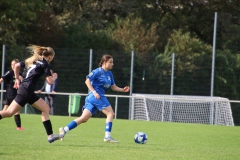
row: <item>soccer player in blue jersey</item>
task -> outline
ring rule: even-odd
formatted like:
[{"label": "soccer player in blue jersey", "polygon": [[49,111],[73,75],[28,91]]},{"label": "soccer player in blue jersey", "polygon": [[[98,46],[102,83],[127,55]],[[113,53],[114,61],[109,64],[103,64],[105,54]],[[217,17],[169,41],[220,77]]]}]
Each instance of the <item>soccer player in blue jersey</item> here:
[{"label": "soccer player in blue jersey", "polygon": [[114,112],[109,102],[105,96],[105,91],[109,88],[110,88],[114,91],[121,92],[127,92],[129,91],[129,87],[127,86],[123,88],[116,86],[113,76],[112,72],[110,71],[113,67],[113,57],[109,55],[103,55],[103,56],[99,64],[99,68],[98,68],[94,70],[87,76],[86,75],[86,79],[85,83],[90,91],[85,100],[85,104],[83,107],[83,112],[81,116],[70,122],[67,126],[59,128],[59,129],[61,140],[63,140],[63,138],[67,132],[75,128],[82,123],[87,122],[90,117],[98,110],[102,112],[106,115],[105,132],[104,142],[118,142],[111,137],[112,123],[114,116]]},{"label": "soccer player in blue jersey", "polygon": [[[3,110],[7,110],[8,107],[14,99],[16,97],[17,93],[17,89],[15,88],[14,87],[15,80],[14,71],[13,72],[15,64],[19,62],[19,60],[18,59],[14,59],[13,61],[12,59],[11,66],[12,70],[7,71],[0,79],[0,83],[5,82],[6,82],[6,87],[7,85],[6,92],[6,100]],[[21,127],[21,123],[20,112],[19,110],[18,112],[14,114],[14,119],[17,126],[17,130],[23,130],[25,129]],[[22,79],[21,75],[20,78],[21,79]]]},{"label": "soccer player in blue jersey", "polygon": [[[44,100],[35,94],[35,88],[39,79],[44,74],[48,83],[51,84],[57,79],[57,74],[51,74],[49,64],[54,57],[55,53],[53,49],[49,47],[43,47],[34,45],[30,45],[27,49],[33,55],[24,61],[17,63],[14,67],[15,81],[14,88],[18,89],[17,95],[10,105],[7,110],[0,111],[0,119],[10,117],[21,110],[21,108],[25,106],[28,103],[34,107],[42,111],[42,121],[48,136],[48,142],[51,143],[60,138],[58,134],[53,134],[52,126],[51,122],[49,118],[49,112],[50,108]],[[23,75],[25,75],[20,85],[19,74],[20,68],[24,68],[24,72]]]}]

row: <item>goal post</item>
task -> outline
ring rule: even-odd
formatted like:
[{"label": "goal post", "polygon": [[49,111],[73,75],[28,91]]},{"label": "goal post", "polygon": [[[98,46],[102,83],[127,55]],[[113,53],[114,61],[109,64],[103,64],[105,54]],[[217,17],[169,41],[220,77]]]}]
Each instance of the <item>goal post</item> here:
[{"label": "goal post", "polygon": [[231,108],[230,104],[229,99],[221,97],[194,96],[161,95],[147,94],[132,94],[132,102],[131,119],[134,120],[158,121],[165,122],[170,122],[191,123],[210,124],[221,125],[234,126]]}]

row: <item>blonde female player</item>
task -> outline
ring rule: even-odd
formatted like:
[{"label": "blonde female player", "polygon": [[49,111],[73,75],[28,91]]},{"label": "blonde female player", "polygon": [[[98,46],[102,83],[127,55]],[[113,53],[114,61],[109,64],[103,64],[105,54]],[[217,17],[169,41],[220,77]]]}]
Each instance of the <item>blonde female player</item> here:
[{"label": "blonde female player", "polygon": [[[29,58],[19,63],[15,64],[14,71],[16,81],[15,82],[14,86],[17,90],[17,95],[10,105],[6,111],[0,111],[0,119],[1,119],[13,116],[15,113],[20,111],[23,106],[28,103],[34,107],[42,111],[42,121],[48,136],[48,142],[51,143],[60,138],[58,134],[53,134],[52,126],[51,122],[49,118],[49,112],[50,108],[45,101],[34,93],[37,83],[39,79],[44,74],[48,83],[51,84],[58,78],[56,73],[52,75],[49,68],[49,63],[53,60],[55,53],[53,49],[49,47],[43,47],[34,45],[30,45],[27,49],[33,55]],[[25,67],[23,75],[26,75],[20,85],[19,74],[20,68],[24,68]]]},{"label": "blonde female player", "polygon": [[104,96],[106,90],[111,87],[112,91],[123,92],[127,92],[129,91],[129,87],[127,86],[123,88],[116,86],[113,76],[112,72],[110,71],[113,67],[113,57],[109,55],[103,55],[103,56],[100,63],[99,64],[99,68],[98,68],[94,70],[86,77],[86,81],[85,82],[87,86],[90,91],[85,100],[85,104],[83,108],[83,112],[81,116],[77,118],[68,124],[67,126],[59,128],[60,136],[63,140],[63,138],[67,132],[75,128],[82,123],[87,122],[90,117],[98,110],[103,112],[106,115],[105,132],[104,142],[118,142],[111,137],[112,123],[114,116],[114,112],[109,102],[105,96],[105,94]]}]

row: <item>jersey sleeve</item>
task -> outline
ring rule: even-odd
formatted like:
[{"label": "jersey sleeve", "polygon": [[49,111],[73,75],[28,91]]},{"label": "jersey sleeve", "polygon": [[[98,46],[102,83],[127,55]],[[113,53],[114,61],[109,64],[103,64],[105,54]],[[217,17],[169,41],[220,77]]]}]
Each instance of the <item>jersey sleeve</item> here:
[{"label": "jersey sleeve", "polygon": [[98,78],[99,73],[100,75],[100,70],[98,69],[93,70],[90,74],[89,74],[85,77],[91,80],[90,81],[94,80],[97,76]]},{"label": "jersey sleeve", "polygon": [[50,71],[50,66],[47,64],[45,64],[44,67],[44,73],[46,77],[51,76],[52,76],[51,72]]},{"label": "jersey sleeve", "polygon": [[25,68],[25,61],[21,61],[20,63],[20,67],[23,68]]},{"label": "jersey sleeve", "polygon": [[10,71],[9,71],[5,73],[1,78],[5,81],[10,75]]}]

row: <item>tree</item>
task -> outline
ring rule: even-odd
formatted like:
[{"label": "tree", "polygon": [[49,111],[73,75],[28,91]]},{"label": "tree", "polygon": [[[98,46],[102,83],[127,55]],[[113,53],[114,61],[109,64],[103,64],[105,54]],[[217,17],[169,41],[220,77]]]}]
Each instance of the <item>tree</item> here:
[{"label": "tree", "polygon": [[1,44],[5,44],[9,46],[11,45],[22,44],[29,40],[30,36],[29,34],[26,34],[28,29],[29,24],[35,19],[36,19],[36,11],[43,9],[44,9],[44,5],[43,1],[39,0],[24,0],[20,1],[16,0],[9,0],[7,1],[1,1],[0,4],[0,18],[1,16],[0,23],[0,42]]},{"label": "tree", "polygon": [[[169,39],[169,47],[166,47],[167,50],[165,54],[167,59],[170,59],[170,54],[175,53],[175,65],[174,70],[175,68],[174,81],[174,94],[187,95],[210,95],[210,85],[211,59],[211,55],[212,47],[209,45],[203,43],[202,41],[195,37],[190,36],[190,33],[184,33],[180,30],[177,31],[175,30]],[[161,59],[156,58],[156,62],[160,63],[160,64],[165,62],[163,58]],[[168,50],[173,53],[166,54]],[[157,71],[153,72],[157,74]],[[170,63],[168,60],[168,64]],[[157,56],[160,57],[160,55]],[[158,69],[161,70],[161,68]],[[170,71],[165,71],[168,72]]]},{"label": "tree", "polygon": [[116,18],[115,24],[111,25],[111,26],[108,30],[109,35],[117,42],[123,47],[124,51],[135,51],[136,55],[141,57],[145,57],[147,53],[148,52],[152,50],[157,42],[158,37],[156,34],[156,24],[150,25],[144,25],[142,19],[140,18],[134,18],[130,16],[124,19],[120,19]]}]

